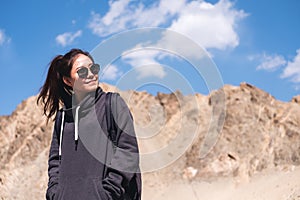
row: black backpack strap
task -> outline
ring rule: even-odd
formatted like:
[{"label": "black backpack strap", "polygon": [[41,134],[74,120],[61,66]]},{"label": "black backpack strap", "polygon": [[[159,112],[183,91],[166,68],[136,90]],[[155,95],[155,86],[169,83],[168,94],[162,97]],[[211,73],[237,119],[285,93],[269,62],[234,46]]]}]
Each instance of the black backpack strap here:
[{"label": "black backpack strap", "polygon": [[55,130],[57,135],[56,135],[58,139],[58,143],[60,139],[60,132],[62,120],[62,109],[61,109],[58,111],[57,112],[54,125]]},{"label": "black backpack strap", "polygon": [[112,101],[113,95],[116,95],[116,93],[108,92],[106,95],[105,106],[106,118],[108,134],[108,138],[110,139],[113,144],[114,152],[117,146],[117,128],[115,124],[114,117],[112,111]]},{"label": "black backpack strap", "polygon": [[[108,137],[111,141],[113,144],[113,148],[114,152],[115,152],[118,145],[118,138],[117,134],[118,127],[115,122],[112,110],[112,104],[115,108],[116,101],[116,97],[120,94],[116,93],[109,92],[106,94],[105,105],[105,109],[106,119],[107,125]],[[141,180],[141,176],[140,172],[136,172],[138,173],[135,173],[129,184],[129,188],[132,188],[126,190],[128,193],[126,198],[125,199],[129,198],[131,200],[141,200],[141,184],[142,186]],[[105,166],[104,174],[106,175],[106,171],[107,169]],[[137,188],[135,190],[131,189],[133,188]]]}]

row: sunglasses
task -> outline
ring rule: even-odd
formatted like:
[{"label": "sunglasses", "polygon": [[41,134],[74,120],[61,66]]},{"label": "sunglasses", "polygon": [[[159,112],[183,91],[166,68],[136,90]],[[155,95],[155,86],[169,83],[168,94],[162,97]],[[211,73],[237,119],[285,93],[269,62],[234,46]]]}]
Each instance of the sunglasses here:
[{"label": "sunglasses", "polygon": [[84,67],[80,68],[77,72],[77,73],[80,78],[87,78],[89,73],[89,69],[93,75],[97,75],[99,73],[100,69],[100,65],[98,64],[93,64],[90,68]]}]

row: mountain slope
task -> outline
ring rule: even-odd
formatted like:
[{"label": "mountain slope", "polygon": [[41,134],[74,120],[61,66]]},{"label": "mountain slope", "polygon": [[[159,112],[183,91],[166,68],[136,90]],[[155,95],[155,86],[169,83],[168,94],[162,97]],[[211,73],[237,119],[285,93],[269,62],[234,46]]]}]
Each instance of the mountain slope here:
[{"label": "mountain slope", "polygon": [[[176,179],[199,181],[204,180],[210,180],[222,177],[233,177],[240,181],[247,181],[254,175],[265,170],[271,169],[280,170],[292,169],[300,164],[300,111],[299,98],[295,97],[291,102],[280,102],[267,93],[247,83],[243,83],[239,86],[226,85],[218,91],[214,91],[207,96],[199,94],[184,96],[178,91],[171,94],[158,93],[156,97],[146,92],[128,91],[120,91],[116,88],[102,83],[103,90],[118,91],[128,104],[132,112],[135,122],[135,126],[139,139],[142,161],[141,166],[144,171],[143,177],[144,189],[161,186],[170,183]],[[42,115],[42,109],[36,105],[36,95],[22,102],[11,116],[0,116],[0,199],[44,199],[47,182],[47,160],[52,131],[53,123],[46,124],[46,119]]]}]

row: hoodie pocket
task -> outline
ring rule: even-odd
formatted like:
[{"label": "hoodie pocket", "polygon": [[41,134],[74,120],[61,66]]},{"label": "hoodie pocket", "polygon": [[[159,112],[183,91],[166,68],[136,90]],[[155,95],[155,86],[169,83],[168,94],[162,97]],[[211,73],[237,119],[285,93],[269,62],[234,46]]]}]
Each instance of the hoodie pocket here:
[{"label": "hoodie pocket", "polygon": [[101,178],[95,178],[97,179],[93,179],[94,187],[97,194],[99,198],[99,199],[104,200],[110,200],[110,199],[107,194],[104,188],[103,189],[102,180]]}]

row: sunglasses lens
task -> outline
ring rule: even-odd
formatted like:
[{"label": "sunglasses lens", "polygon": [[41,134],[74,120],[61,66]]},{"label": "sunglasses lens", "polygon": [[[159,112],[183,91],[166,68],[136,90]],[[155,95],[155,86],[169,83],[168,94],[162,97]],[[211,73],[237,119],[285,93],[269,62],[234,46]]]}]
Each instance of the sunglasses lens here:
[{"label": "sunglasses lens", "polygon": [[82,67],[84,68],[79,69],[77,72],[79,77],[82,78],[86,78],[88,74],[88,68]]},{"label": "sunglasses lens", "polygon": [[100,69],[100,65],[98,64],[93,64],[90,69],[93,74],[95,75],[99,73]]}]

